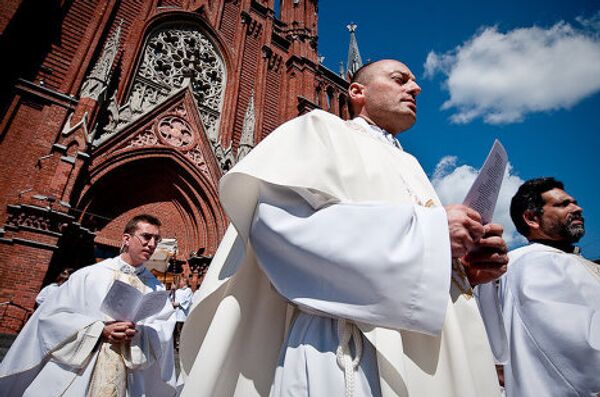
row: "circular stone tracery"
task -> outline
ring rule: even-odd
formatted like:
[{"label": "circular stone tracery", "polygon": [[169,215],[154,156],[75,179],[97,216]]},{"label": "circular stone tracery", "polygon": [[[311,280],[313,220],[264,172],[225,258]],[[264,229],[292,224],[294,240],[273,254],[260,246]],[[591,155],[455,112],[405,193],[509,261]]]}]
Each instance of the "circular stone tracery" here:
[{"label": "circular stone tracery", "polygon": [[183,147],[190,146],[193,142],[193,136],[191,126],[182,118],[175,116],[170,116],[162,119],[158,125],[158,131],[162,139],[168,144],[175,147]]}]

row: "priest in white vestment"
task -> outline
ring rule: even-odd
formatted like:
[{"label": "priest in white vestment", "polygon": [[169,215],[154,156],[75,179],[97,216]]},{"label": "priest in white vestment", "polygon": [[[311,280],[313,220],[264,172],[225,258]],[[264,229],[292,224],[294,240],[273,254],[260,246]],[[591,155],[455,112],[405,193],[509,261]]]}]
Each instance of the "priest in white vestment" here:
[{"label": "priest in white vestment", "polygon": [[584,234],[584,222],[581,208],[573,198],[565,192],[563,184],[552,178],[537,178],[524,183],[513,198],[511,204],[511,216],[517,228],[529,241],[530,245],[511,251],[509,270],[502,279],[500,292],[506,329],[509,340],[510,359],[504,369],[506,397],[531,397],[544,396],[555,397],[596,396],[600,394],[600,265],[587,260],[576,253],[574,245]]},{"label": "priest in white vestment", "polygon": [[178,288],[172,293],[172,304],[176,313],[175,317],[176,319],[176,323],[174,335],[174,345],[176,349],[179,349],[179,339],[182,327],[188,315],[192,303],[193,293],[188,284],[188,278],[182,274],[179,279],[177,285]]},{"label": "priest in white vestment", "polygon": [[36,295],[35,301],[38,306],[42,304],[45,300],[57,290],[63,283],[67,281],[74,269],[68,268],[61,271],[54,282],[48,285],[41,289],[37,296]]},{"label": "priest in white vestment", "polygon": [[[265,139],[221,180],[221,201],[232,222],[214,258],[184,328],[181,342],[182,396],[429,396],[466,397],[499,396],[499,387],[482,320],[471,291],[471,284],[495,279],[506,270],[506,249],[499,225],[481,225],[477,212],[463,206],[441,207],[436,194],[416,159],[404,151],[392,134],[411,128],[416,118],[416,97],[421,91],[408,67],[398,61],[384,60],[367,65],[356,73],[348,91],[356,118],[347,122],[324,111],[315,111],[284,124]],[[489,248],[477,255],[470,253],[477,247]]]},{"label": "priest in white vestment", "polygon": [[163,309],[137,323],[119,321],[111,318],[100,309],[105,296],[115,280],[125,282],[144,293],[164,289],[163,285],[143,266],[143,262],[148,260],[160,239],[159,229],[160,221],[151,215],[138,215],[127,224],[123,237],[123,252],[120,256],[86,267],[75,272],[34,314],[20,333],[0,366],[0,395],[35,397],[44,396],[101,397],[148,396],[165,397],[175,395],[175,377],[172,336],[175,323],[174,311],[166,295]]}]

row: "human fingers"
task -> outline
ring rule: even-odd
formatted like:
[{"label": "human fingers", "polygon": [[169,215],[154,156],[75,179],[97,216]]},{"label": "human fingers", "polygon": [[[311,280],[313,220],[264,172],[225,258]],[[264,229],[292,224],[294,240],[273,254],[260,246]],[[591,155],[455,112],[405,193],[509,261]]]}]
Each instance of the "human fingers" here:
[{"label": "human fingers", "polygon": [[470,252],[464,257],[465,261],[474,266],[480,266],[487,263],[492,264],[500,265],[504,265],[508,264],[509,259],[506,251],[501,251],[493,248],[481,247],[477,249]]},{"label": "human fingers", "polygon": [[451,244],[452,256],[454,258],[458,258],[466,255],[469,250],[475,245],[467,229],[462,226],[458,225],[449,225],[449,235]]},{"label": "human fingers", "polygon": [[491,261],[489,262],[485,262],[481,261],[483,262],[471,263],[470,266],[473,270],[474,269],[482,271],[498,272],[503,273],[507,270],[508,266],[508,263],[502,262],[495,262]]},{"label": "human fingers", "polygon": [[107,336],[106,340],[110,343],[115,344],[119,344],[123,343],[127,341],[127,336],[125,332],[117,331],[113,331]]},{"label": "human fingers", "polygon": [[466,273],[470,284],[473,286],[480,284],[484,284],[495,280],[501,277],[507,270],[506,265],[490,269],[475,267],[465,268]]},{"label": "human fingers", "polygon": [[478,242],[484,235],[484,228],[482,224],[470,217],[468,217],[465,221],[463,225],[466,227],[470,235],[473,242]]},{"label": "human fingers", "polygon": [[457,258],[463,256],[473,248],[476,241],[480,239],[483,234],[483,226],[477,220],[479,215],[474,211],[463,205],[451,205],[445,207],[447,216],[448,228],[452,251],[452,257]]},{"label": "human fingers", "polygon": [[482,251],[495,252],[506,253],[508,250],[505,240],[501,237],[497,236],[492,236],[490,237],[484,237],[477,241],[474,251]]},{"label": "human fingers", "polygon": [[128,329],[130,328],[129,323],[127,322],[115,322],[109,326],[112,331],[117,332],[123,332]]},{"label": "human fingers", "polygon": [[125,333],[126,338],[130,340],[137,334],[137,331],[134,329],[130,328],[126,330]]},{"label": "human fingers", "polygon": [[489,223],[489,224],[484,225],[484,236],[502,236],[503,232],[503,227],[502,225],[493,223]]},{"label": "human fingers", "polygon": [[481,223],[481,215],[475,210],[469,207],[465,206],[462,206],[466,209],[466,213],[469,218],[477,222],[477,223]]}]

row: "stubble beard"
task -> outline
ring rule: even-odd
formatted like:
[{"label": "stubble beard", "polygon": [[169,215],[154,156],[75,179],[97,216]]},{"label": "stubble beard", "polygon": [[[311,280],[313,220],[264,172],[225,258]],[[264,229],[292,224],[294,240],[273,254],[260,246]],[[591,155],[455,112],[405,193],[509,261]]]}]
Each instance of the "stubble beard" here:
[{"label": "stubble beard", "polygon": [[579,215],[570,215],[563,224],[557,221],[550,224],[546,222],[542,221],[540,226],[545,230],[545,234],[549,236],[555,236],[559,237],[559,240],[570,243],[576,243],[582,238],[585,233],[585,228],[583,223],[573,223],[574,221],[579,220],[583,222],[583,218]]},{"label": "stubble beard", "polygon": [[583,223],[572,224],[572,221],[568,221],[566,225],[562,228],[561,233],[565,238],[574,243],[579,241],[583,237],[585,233],[585,228]]},{"label": "stubble beard", "polygon": [[[583,217],[580,215],[569,215],[565,223],[561,225],[560,232],[560,236],[564,239],[571,243],[576,243],[582,238],[585,233],[585,227],[583,223]],[[581,221],[581,223],[574,223],[574,221]]]}]

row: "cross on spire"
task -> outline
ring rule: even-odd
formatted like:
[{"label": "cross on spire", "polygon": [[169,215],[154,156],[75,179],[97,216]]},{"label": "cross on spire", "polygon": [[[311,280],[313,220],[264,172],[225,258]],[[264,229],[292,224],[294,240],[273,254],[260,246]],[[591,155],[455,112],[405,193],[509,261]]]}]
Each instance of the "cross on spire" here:
[{"label": "cross on spire", "polygon": [[361,58],[355,33],[357,25],[352,22],[346,26],[350,34],[350,40],[348,53],[347,68],[347,74],[349,78],[363,65],[362,58]]}]

